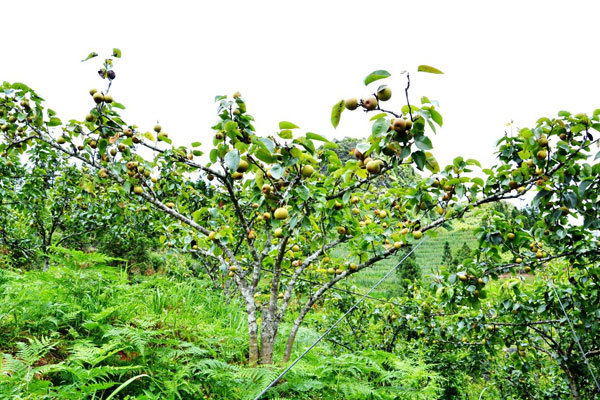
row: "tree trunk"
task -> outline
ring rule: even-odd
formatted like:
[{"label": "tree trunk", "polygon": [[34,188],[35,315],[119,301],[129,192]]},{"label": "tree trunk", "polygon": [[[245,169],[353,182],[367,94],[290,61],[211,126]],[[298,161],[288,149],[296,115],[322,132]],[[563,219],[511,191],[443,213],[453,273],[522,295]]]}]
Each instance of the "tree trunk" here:
[{"label": "tree trunk", "polygon": [[568,378],[571,395],[572,400],[581,400],[582,398],[578,387],[577,380],[577,375],[565,366],[564,370]]},{"label": "tree trunk", "polygon": [[273,356],[274,344],[276,336],[276,330],[273,329],[273,325],[272,321],[267,324],[262,323],[261,332],[260,354],[259,363],[262,364],[273,364]]},{"label": "tree trunk", "polygon": [[268,308],[263,309],[262,314],[261,334],[260,353],[260,357],[259,364],[273,364],[273,356],[274,344],[278,333],[279,321],[277,315],[276,302],[275,305],[270,304]]},{"label": "tree trunk", "polygon": [[314,301],[306,304],[301,310],[299,315],[294,322],[289,335],[284,354],[283,358],[283,362],[286,363],[289,361],[297,333],[306,315],[314,303]]},{"label": "tree trunk", "polygon": [[249,343],[249,349],[248,364],[252,366],[257,364],[259,358],[258,341],[258,330],[256,314],[256,308],[254,300],[252,293],[247,289],[249,288],[240,287],[240,291],[246,303],[246,308],[248,325]]}]

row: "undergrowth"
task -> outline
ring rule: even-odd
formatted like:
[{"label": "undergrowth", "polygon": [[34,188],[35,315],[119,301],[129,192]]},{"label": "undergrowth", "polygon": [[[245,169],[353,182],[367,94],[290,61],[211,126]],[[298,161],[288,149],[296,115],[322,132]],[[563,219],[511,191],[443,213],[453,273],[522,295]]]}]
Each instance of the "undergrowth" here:
[{"label": "undergrowth", "polygon": [[[21,399],[252,399],[278,375],[280,367],[247,367],[246,323],[242,305],[236,298],[228,299],[208,281],[179,272],[133,277],[113,259],[97,253],[88,254],[69,250],[56,251],[50,271],[18,271],[0,270],[0,398]],[[438,377],[421,364],[388,353],[371,351],[332,355],[327,345],[321,345],[300,363],[265,398],[294,399],[422,399],[435,398],[440,386]],[[297,352],[304,350],[319,335],[313,329],[303,328],[298,338]],[[277,348],[281,354],[283,343],[278,343]]]}]

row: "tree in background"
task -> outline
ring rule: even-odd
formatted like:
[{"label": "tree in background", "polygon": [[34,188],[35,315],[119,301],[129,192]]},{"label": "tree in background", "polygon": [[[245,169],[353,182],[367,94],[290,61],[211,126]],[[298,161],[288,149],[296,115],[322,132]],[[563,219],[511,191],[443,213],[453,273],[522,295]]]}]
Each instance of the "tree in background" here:
[{"label": "tree in background", "polygon": [[452,258],[452,262],[455,266],[460,264],[464,261],[463,260],[467,259],[471,257],[472,251],[465,241],[462,245],[458,250],[457,250]]},{"label": "tree in background", "polygon": [[441,265],[443,265],[448,266],[453,265],[453,259],[451,250],[450,245],[448,241],[445,241],[444,245],[443,256],[442,254]]},{"label": "tree in background", "polygon": [[[421,281],[422,272],[420,267],[417,262],[415,253],[413,252],[405,259],[401,267],[396,270],[397,275],[400,280],[399,295],[404,295],[410,287],[415,285],[418,286],[420,285]],[[407,249],[398,259],[403,259],[410,250],[411,249]]]}]

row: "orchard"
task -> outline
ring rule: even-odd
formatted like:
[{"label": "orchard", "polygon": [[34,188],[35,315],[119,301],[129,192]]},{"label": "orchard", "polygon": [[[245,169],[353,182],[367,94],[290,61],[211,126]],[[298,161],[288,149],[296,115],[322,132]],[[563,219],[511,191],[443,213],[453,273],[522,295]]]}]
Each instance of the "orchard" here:
[{"label": "orchard", "polygon": [[[139,126],[121,117],[125,106],[109,90],[120,81],[117,63],[122,51],[116,49],[98,68],[103,87],[89,90],[90,113],[61,120],[33,89],[24,84],[4,82],[0,96],[0,114],[3,200],[8,198],[15,181],[8,172],[33,164],[42,176],[53,165],[63,165],[56,180],[44,178],[21,184],[22,215],[1,215],[8,220],[0,232],[8,237],[12,219],[36,215],[37,242],[46,260],[53,247],[68,242],[68,235],[52,240],[55,231],[69,229],[76,235],[101,226],[121,237],[132,230],[157,235],[158,245],[192,254],[204,263],[217,287],[242,301],[246,319],[247,365],[285,364],[291,359],[299,331],[309,316],[330,300],[340,286],[386,259],[397,260],[414,246],[477,209],[522,197],[539,211],[534,225],[494,212],[476,231],[478,247],[456,266],[435,271],[426,286],[413,286],[392,304],[367,303],[363,317],[351,321],[352,330],[339,330],[337,340],[352,348],[379,348],[392,353],[405,343],[417,343],[429,363],[439,365],[442,376],[465,367],[482,375],[495,369],[492,379],[503,398],[557,398],[590,399],[600,395],[597,384],[600,328],[600,256],[598,230],[600,167],[597,148],[600,125],[600,110],[575,115],[565,111],[497,139],[497,164],[484,167],[476,160],[456,157],[451,165],[439,166],[431,139],[444,124],[437,102],[426,97],[410,99],[410,78],[427,79],[427,73],[443,73],[425,64],[405,75],[405,87],[392,88],[383,83],[391,74],[384,70],[374,71],[364,79],[365,92],[335,103],[330,114],[335,128],[347,113],[363,113],[371,122],[371,132],[353,148],[346,162],[339,159],[336,143],[287,121],[280,122],[275,135],[256,133],[250,105],[240,93],[216,97],[217,115],[210,143],[193,142],[186,146],[174,146],[167,126]],[[420,171],[412,185],[406,185],[400,173],[406,167]],[[79,226],[89,197],[97,209],[87,220],[91,225]],[[398,110],[387,109],[387,100],[402,97],[406,104]],[[130,207],[136,226],[117,218]],[[276,358],[276,342],[286,343],[280,359]],[[468,350],[466,359],[455,357],[456,348]],[[44,195],[50,181],[56,197]],[[25,258],[30,250],[20,242]],[[500,368],[489,360],[500,358]]]}]

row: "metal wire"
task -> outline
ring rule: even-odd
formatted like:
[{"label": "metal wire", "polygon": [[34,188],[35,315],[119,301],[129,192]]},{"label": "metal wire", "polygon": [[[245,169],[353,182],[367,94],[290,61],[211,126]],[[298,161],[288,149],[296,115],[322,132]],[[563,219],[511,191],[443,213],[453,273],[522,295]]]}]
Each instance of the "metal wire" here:
[{"label": "metal wire", "polygon": [[284,376],[311,350],[324,338],[347,316],[358,307],[359,304],[374,290],[396,270],[419,246],[426,241],[426,237],[417,244],[392,268],[372,287],[369,290],[366,294],[362,295],[360,299],[343,315],[329,328],[308,348],[298,357],[276,378],[259,394],[255,398],[254,400],[258,400]]}]

